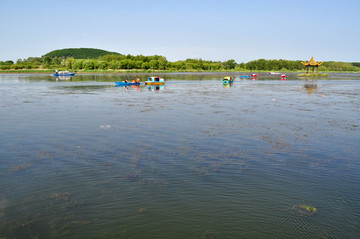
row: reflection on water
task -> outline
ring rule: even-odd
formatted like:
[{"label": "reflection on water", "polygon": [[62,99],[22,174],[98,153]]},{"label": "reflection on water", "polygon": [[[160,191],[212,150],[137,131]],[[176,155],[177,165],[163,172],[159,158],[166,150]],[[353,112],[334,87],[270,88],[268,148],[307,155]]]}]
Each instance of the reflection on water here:
[{"label": "reflection on water", "polygon": [[311,98],[311,94],[316,90],[317,90],[317,84],[315,84],[311,83],[313,84],[306,83],[308,84],[304,84],[303,89],[307,91],[308,91],[309,98],[310,96]]},{"label": "reflection on water", "polygon": [[72,76],[56,76],[56,81],[63,80],[70,80],[74,77]]},{"label": "reflection on water", "polygon": [[148,85],[147,87],[149,91],[158,91],[163,90],[165,86],[163,85]]},{"label": "reflection on water", "polygon": [[115,85],[115,87],[127,89],[125,90],[135,90],[139,91],[140,89],[140,85],[127,85],[129,86],[121,85]]},{"label": "reflection on water", "polygon": [[229,83],[223,83],[224,88],[230,88],[232,86],[233,82]]},{"label": "reflection on water", "polygon": [[332,80],[319,80],[310,84],[289,73],[287,82],[260,74],[259,81],[236,79],[230,90],[223,86],[222,79],[225,74],[200,74],[164,74],[166,90],[163,86],[115,87],[113,82],[138,77],[146,79],[145,74],[115,75],[79,75],[68,81],[56,81],[53,77],[41,75],[0,75],[0,129],[0,238],[71,238],[75,236],[81,238],[337,238],[357,238],[360,233],[360,216],[358,212],[360,199],[359,184],[360,180],[359,147],[360,84],[358,75],[331,75]]}]

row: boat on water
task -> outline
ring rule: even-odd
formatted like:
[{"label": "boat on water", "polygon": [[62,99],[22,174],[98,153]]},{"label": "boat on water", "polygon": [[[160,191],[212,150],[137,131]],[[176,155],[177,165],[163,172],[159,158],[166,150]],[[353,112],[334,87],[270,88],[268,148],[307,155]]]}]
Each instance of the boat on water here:
[{"label": "boat on water", "polygon": [[149,77],[147,81],[145,81],[145,85],[164,85],[165,83],[164,79],[157,76],[153,76],[155,77]]},{"label": "boat on water", "polygon": [[241,75],[240,78],[250,78],[250,75]]},{"label": "boat on water", "polygon": [[129,81],[127,80],[119,82],[120,81],[115,81],[116,86],[125,86],[136,85],[140,85],[140,78],[137,78],[135,82],[135,80]]},{"label": "boat on water", "polygon": [[231,84],[233,82],[233,78],[229,76],[227,76],[223,78],[223,84]]},{"label": "boat on water", "polygon": [[251,77],[258,77],[260,75],[258,74],[252,74]]},{"label": "boat on water", "polygon": [[68,71],[59,71],[55,70],[57,71],[52,75],[56,77],[63,76],[75,76],[75,73],[72,73]]},{"label": "boat on water", "polygon": [[270,75],[279,75],[281,73],[273,72],[269,72]]},{"label": "boat on water", "polygon": [[284,74],[282,75],[281,75],[280,79],[282,80],[286,80],[286,75]]},{"label": "boat on water", "polygon": [[116,86],[123,86],[136,85],[140,85],[140,82],[127,82],[121,81],[123,82],[115,82]]}]

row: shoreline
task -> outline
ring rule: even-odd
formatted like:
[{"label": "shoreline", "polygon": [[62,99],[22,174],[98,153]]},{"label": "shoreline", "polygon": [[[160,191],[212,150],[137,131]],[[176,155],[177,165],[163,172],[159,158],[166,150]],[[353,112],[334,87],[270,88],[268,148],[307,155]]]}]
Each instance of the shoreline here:
[{"label": "shoreline", "polygon": [[[183,70],[185,71],[171,70],[155,70],[157,71],[151,70],[90,70],[74,71],[75,73],[80,75],[83,74],[113,74],[134,73],[221,73],[232,72],[251,73],[255,72],[264,73],[268,73],[271,71],[262,71],[264,70],[258,71],[254,70],[254,71],[243,70],[239,69],[240,70],[225,70],[209,71]],[[48,69],[41,70],[43,69],[35,69],[33,70],[0,70],[0,74],[33,74],[46,73],[52,74],[56,71]],[[326,75],[329,73],[360,73],[359,71],[329,71],[327,72],[320,73],[317,75]],[[298,73],[302,76],[307,76],[301,71],[274,71],[280,74],[282,73],[286,74],[287,73]]]}]

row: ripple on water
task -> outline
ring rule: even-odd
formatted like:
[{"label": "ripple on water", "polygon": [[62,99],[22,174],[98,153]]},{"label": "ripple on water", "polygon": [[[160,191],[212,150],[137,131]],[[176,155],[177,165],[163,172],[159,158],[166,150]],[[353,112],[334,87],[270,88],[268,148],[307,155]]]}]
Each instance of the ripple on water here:
[{"label": "ripple on water", "polygon": [[[358,145],[359,86],[357,82],[319,81],[310,98],[302,80],[284,82],[274,81],[235,81],[231,88],[223,88],[220,75],[204,76],[207,81],[172,81],[157,92],[141,87],[137,89],[114,88],[112,82],[76,81],[63,83],[39,80],[16,88],[4,85],[0,75],[0,93],[4,99],[0,104],[5,114],[1,115],[2,136],[0,140],[0,236],[19,238],[27,237],[62,238],[74,235],[85,238],[97,237],[120,238],[167,238],[171,235],[183,238],[260,238],[268,237],[299,238],[353,238],[359,234],[359,192],[355,190],[359,180]],[[316,213],[307,212],[303,205],[317,208]],[[183,76],[166,75],[177,79]]]}]

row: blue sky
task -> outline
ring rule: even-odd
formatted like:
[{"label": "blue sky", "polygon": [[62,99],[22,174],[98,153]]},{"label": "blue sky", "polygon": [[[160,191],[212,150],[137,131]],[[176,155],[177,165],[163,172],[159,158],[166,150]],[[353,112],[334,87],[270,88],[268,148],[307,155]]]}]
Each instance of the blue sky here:
[{"label": "blue sky", "polygon": [[0,61],[21,59],[29,57],[40,57],[48,52],[56,49],[85,47],[102,49],[132,55],[164,55],[169,61],[183,60],[190,58],[221,61],[232,59],[239,63],[262,58],[269,59],[309,60],[313,54],[315,60],[329,61],[360,62],[360,0],[344,0],[340,1],[326,0],[299,1],[279,0],[272,1],[258,0],[239,1],[227,0],[193,0],[171,1],[156,0],[152,1],[138,0],[117,1],[113,0],[64,0],[60,1],[40,0],[13,0],[1,2]]}]

